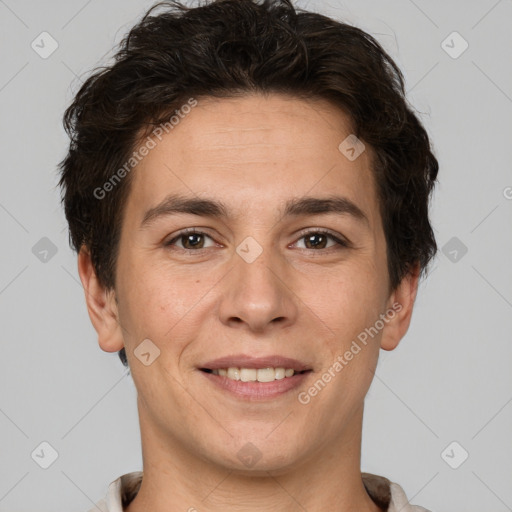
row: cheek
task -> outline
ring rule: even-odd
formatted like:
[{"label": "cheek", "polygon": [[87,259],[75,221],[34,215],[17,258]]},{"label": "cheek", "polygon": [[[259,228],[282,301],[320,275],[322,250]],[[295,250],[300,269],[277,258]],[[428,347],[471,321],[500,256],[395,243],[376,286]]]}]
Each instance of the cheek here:
[{"label": "cheek", "polygon": [[[167,331],[172,325],[172,320],[169,316],[169,311],[168,303],[171,289],[168,281],[159,273],[152,269],[145,266],[143,260],[124,261],[119,259],[119,295],[121,299],[119,306],[119,318],[125,330],[125,340],[129,343],[137,343],[141,339],[148,338],[156,340],[160,338],[162,329],[167,325]],[[126,340],[127,332],[130,340]]]},{"label": "cheek", "polygon": [[332,428],[338,428],[338,422],[343,420],[343,415],[358,406],[369,388],[378,359],[382,332],[374,327],[385,307],[385,295],[381,277],[373,272],[354,272],[340,273],[336,279],[331,278],[327,292],[322,300],[317,297],[317,303],[311,308],[318,319],[317,324],[325,335],[319,336],[318,351],[323,353],[323,367],[319,377],[324,383],[328,381],[326,394],[322,394],[324,402],[333,411]]},{"label": "cheek", "polygon": [[123,263],[121,275],[130,279],[121,280],[119,289],[122,300],[119,306],[119,316],[126,345],[133,351],[143,339],[149,339],[158,346],[161,351],[162,360],[174,357],[184,349],[188,339],[195,338],[198,322],[193,321],[208,302],[204,295],[213,285],[215,280],[210,284],[209,279],[198,279],[197,272],[180,271],[179,274],[164,263],[151,263],[151,259],[141,257]]},{"label": "cheek", "polygon": [[345,342],[365,328],[374,323],[384,307],[386,298],[384,281],[379,273],[372,269],[372,262],[363,263],[359,262],[330,271],[323,269],[321,273],[310,272],[303,280],[301,290],[298,294],[305,306],[303,310],[315,321],[324,328],[329,340],[333,340],[335,333],[337,342]]}]

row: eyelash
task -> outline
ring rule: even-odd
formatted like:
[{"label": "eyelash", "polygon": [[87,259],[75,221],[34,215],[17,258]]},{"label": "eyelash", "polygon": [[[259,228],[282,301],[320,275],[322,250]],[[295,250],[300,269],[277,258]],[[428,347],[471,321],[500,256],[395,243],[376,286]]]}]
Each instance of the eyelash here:
[{"label": "eyelash", "polygon": [[[328,230],[322,229],[310,229],[307,231],[302,232],[298,240],[300,240],[312,234],[316,234],[325,235],[336,243],[338,247],[334,246],[321,249],[300,249],[304,251],[323,252],[329,252],[332,250],[339,250],[344,248],[348,248],[351,246],[349,242],[338,238],[335,234]],[[174,246],[174,242],[178,241],[182,237],[186,235],[193,234],[202,235],[207,237],[213,239],[211,236],[204,232],[200,231],[195,228],[188,228],[178,233],[170,240],[164,243],[165,248]],[[196,249],[190,249],[178,247],[177,249],[191,253],[194,252],[200,252],[209,249],[209,247]]]}]

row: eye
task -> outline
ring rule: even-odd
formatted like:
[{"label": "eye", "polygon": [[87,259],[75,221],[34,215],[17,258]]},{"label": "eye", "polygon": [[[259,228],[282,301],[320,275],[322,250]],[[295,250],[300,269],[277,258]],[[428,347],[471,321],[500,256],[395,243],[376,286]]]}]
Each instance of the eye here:
[{"label": "eye", "polygon": [[[205,233],[192,229],[187,229],[179,233],[172,239],[164,243],[165,246],[173,246],[177,245],[180,249],[189,250],[198,250],[206,248],[204,242],[205,237],[211,240],[213,239]],[[181,246],[176,244],[176,242],[181,243]]]},{"label": "eye", "polygon": [[[348,242],[342,240],[330,232],[325,230],[313,230],[303,234],[299,240],[305,240],[305,245],[304,249],[308,250],[321,249],[329,249],[336,246],[349,247]],[[334,242],[331,246],[326,246],[329,239]]]}]

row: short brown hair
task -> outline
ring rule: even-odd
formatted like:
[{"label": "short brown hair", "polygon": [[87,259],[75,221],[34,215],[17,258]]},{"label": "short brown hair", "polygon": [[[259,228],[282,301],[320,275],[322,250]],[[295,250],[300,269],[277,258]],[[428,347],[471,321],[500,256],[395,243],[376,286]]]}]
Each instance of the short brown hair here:
[{"label": "short brown hair", "polygon": [[[403,75],[391,58],[374,38],[360,29],[322,15],[294,8],[290,0],[214,0],[194,8],[172,1],[155,4],[121,41],[113,65],[96,70],[82,85],[64,116],[64,126],[71,140],[68,155],[60,162],[62,198],[69,226],[71,246],[78,252],[84,244],[89,250],[98,279],[108,289],[115,287],[115,270],[124,205],[130,189],[131,173],[114,185],[105,198],[98,199],[96,192],[122,167],[139,141],[141,130],[160,124],[191,97],[227,97],[253,92],[282,93],[298,97],[325,99],[339,106],[350,116],[355,135],[370,145],[375,155],[374,171],[387,245],[388,267],[391,286],[395,288],[412,266],[419,265],[423,272],[438,249],[428,215],[429,200],[438,172],[438,163],[431,150],[428,134],[406,101]],[[121,360],[127,365],[124,349],[119,352]]]}]

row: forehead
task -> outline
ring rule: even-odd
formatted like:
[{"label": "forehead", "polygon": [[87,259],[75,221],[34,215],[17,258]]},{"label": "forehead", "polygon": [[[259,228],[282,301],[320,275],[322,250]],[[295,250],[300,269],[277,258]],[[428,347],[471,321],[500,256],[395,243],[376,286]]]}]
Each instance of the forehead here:
[{"label": "forehead", "polygon": [[354,141],[350,119],[340,108],[325,100],[307,100],[276,94],[265,96],[257,94],[234,98],[212,99],[199,99],[196,105],[174,125],[171,131],[158,139],[154,137],[155,145],[135,168],[129,201],[133,206],[148,207],[160,202],[171,192],[195,197],[214,196],[234,209],[257,211],[268,210],[269,203],[276,207],[292,197],[311,195],[320,196],[339,192],[357,204],[371,217],[375,214],[376,197],[371,165],[372,151],[367,145],[357,159],[349,159],[344,149]]}]

